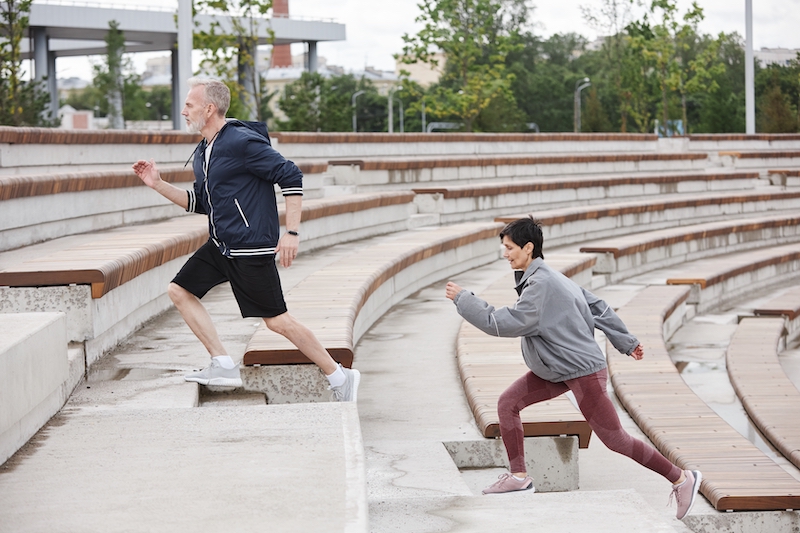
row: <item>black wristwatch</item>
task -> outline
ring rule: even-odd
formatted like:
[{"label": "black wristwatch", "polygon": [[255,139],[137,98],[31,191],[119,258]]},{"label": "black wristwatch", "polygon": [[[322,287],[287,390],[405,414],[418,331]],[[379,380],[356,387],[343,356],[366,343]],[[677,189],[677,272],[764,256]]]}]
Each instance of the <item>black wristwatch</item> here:
[{"label": "black wristwatch", "polygon": [[289,230],[286,232],[290,235],[297,236],[299,236],[299,233],[297,231]]}]

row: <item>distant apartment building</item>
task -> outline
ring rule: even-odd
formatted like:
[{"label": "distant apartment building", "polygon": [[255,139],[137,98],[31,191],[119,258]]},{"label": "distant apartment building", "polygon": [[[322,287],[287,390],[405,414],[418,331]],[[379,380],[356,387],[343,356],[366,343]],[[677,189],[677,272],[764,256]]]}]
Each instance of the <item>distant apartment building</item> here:
[{"label": "distant apartment building", "polygon": [[774,48],[769,48],[763,47],[759,50],[754,51],[754,56],[761,64],[764,67],[775,64],[782,66],[788,66],[791,61],[798,59],[798,53],[800,53],[800,49]]}]

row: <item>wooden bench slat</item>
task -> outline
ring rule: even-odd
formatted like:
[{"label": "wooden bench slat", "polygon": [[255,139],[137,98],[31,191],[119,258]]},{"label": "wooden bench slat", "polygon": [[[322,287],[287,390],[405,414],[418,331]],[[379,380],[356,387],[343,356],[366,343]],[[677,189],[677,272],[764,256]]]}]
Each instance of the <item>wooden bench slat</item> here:
[{"label": "wooden bench slat", "polygon": [[[700,468],[704,476],[701,491],[717,510],[779,510],[800,508],[800,483],[723,420],[680,379],[662,383],[664,363],[671,362],[661,333],[667,314],[659,313],[657,309],[675,309],[675,301],[686,301],[690,290],[677,286],[649,286],[618,312],[634,333],[639,331],[630,324],[636,322],[643,325],[640,315],[645,308],[650,307],[648,333],[649,339],[646,357],[641,362],[618,356],[609,349],[609,368],[614,389],[622,403],[642,430],[666,457],[683,468]],[[646,373],[652,365],[657,376]],[[675,368],[672,376],[680,376]],[[659,331],[657,339],[653,331]]]}]

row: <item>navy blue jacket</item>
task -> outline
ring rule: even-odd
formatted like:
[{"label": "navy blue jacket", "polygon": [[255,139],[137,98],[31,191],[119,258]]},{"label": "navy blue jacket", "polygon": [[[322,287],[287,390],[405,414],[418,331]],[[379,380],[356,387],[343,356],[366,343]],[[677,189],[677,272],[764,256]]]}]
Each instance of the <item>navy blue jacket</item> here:
[{"label": "navy blue jacket", "polygon": [[205,139],[196,147],[193,164],[195,180],[193,189],[188,191],[188,211],[208,215],[210,237],[221,253],[228,257],[242,257],[274,254],[280,235],[280,227],[274,185],[278,183],[284,196],[302,195],[302,173],[294,163],[286,159],[271,146],[265,126],[254,123],[231,120],[226,123],[212,142],[210,159],[206,170],[204,156],[207,144]]}]

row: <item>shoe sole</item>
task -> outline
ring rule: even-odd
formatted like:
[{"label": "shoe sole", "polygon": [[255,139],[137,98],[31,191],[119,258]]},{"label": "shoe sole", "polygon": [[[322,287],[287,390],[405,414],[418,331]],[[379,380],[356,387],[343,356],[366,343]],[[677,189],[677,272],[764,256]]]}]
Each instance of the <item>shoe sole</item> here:
[{"label": "shoe sole", "polygon": [[483,492],[481,493],[485,495],[494,494],[505,494],[513,492],[525,491],[533,489],[534,489],[534,493],[535,491],[533,482],[530,482],[527,487],[525,487],[508,491],[500,492]]},{"label": "shoe sole", "polygon": [[360,373],[358,370],[352,369],[354,376],[352,391],[352,397],[350,401],[355,402],[357,401],[357,393],[360,382]]},{"label": "shoe sole", "polygon": [[697,470],[693,470],[692,473],[694,476],[694,483],[692,489],[692,496],[688,507],[685,514],[680,518],[681,520],[687,516],[690,512],[696,500],[696,497],[699,491],[699,488],[702,481],[702,473]]},{"label": "shoe sole", "polygon": [[202,378],[191,378],[185,377],[185,381],[190,382],[195,382],[201,385],[208,386],[229,387],[238,388],[242,387],[242,380],[233,378],[214,378],[210,379]]}]

